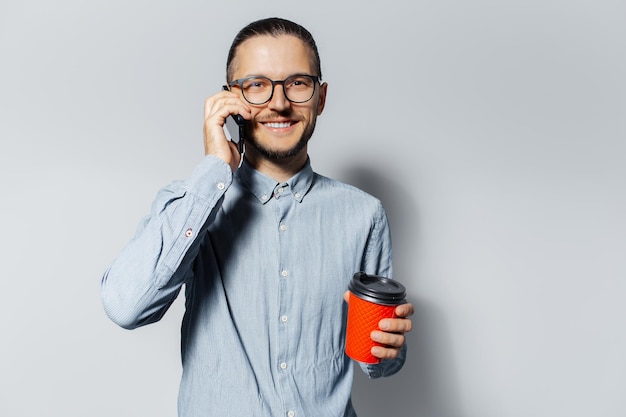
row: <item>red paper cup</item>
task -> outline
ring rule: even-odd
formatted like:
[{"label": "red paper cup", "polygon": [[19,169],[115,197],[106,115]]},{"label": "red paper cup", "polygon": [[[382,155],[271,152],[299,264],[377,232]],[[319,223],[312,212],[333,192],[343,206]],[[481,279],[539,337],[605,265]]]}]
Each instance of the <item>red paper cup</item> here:
[{"label": "red paper cup", "polygon": [[345,352],[351,358],[359,362],[371,364],[378,363],[380,360],[371,354],[371,347],[383,345],[373,341],[370,336],[372,331],[379,329],[378,324],[381,319],[395,317],[395,307],[406,302],[406,292],[403,285],[394,280],[376,275],[369,275],[363,272],[357,272],[348,286],[350,292],[348,306],[347,328]]}]

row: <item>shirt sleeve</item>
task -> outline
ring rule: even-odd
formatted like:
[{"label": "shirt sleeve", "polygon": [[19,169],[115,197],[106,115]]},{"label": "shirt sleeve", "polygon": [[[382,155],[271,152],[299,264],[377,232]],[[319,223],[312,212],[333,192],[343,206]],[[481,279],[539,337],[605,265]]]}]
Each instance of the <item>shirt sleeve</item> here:
[{"label": "shirt sleeve", "polygon": [[106,270],[101,282],[101,297],[106,314],[121,327],[131,329],[160,320],[179,293],[182,285],[191,275],[191,266],[202,241],[201,236],[220,204],[224,194],[232,182],[232,170],[223,160],[207,155],[187,180],[174,182],[159,191],[152,205],[150,214],[141,222],[135,235]]},{"label": "shirt sleeve", "polygon": [[[391,278],[393,274],[392,261],[392,257],[391,234],[387,216],[381,204],[379,203],[368,245],[364,261],[363,270],[370,273]],[[396,358],[391,360],[384,360],[377,364],[371,364],[359,363],[362,370],[370,379],[390,376],[396,373],[403,367],[406,357],[407,347],[405,343]]]}]

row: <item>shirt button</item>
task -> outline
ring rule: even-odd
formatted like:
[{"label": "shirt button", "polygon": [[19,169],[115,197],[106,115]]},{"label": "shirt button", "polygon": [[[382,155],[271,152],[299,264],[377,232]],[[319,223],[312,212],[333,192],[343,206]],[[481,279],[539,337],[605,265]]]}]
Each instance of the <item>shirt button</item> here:
[{"label": "shirt button", "polygon": [[301,197],[300,193],[296,193],[295,196],[296,199],[300,199]]},{"label": "shirt button", "polygon": [[187,237],[191,237],[193,234],[193,230],[190,228],[186,230],[185,235]]},{"label": "shirt button", "polygon": [[281,275],[282,277],[286,277],[288,276],[288,272],[286,270],[282,270],[284,271],[281,271]]},{"label": "shirt button", "polygon": [[284,362],[283,361],[280,365],[280,367],[283,371],[284,370],[287,368],[287,364]]},{"label": "shirt button", "polygon": [[295,412],[293,410],[289,410],[287,414],[288,417],[295,417]]},{"label": "shirt button", "polygon": [[265,194],[263,194],[261,198],[263,200],[261,201],[266,201],[268,198],[269,197]]},{"label": "shirt button", "polygon": [[277,191],[279,192],[277,193],[283,193],[284,190],[283,187],[279,187]]},{"label": "shirt button", "polygon": [[280,226],[280,230],[282,231],[286,231],[287,230],[287,226],[285,224],[281,224]]},{"label": "shirt button", "polygon": [[286,315],[282,315],[284,316],[281,316],[281,322],[286,323],[288,321],[288,317]]},{"label": "shirt button", "polygon": [[219,190],[223,190],[225,188],[225,184],[221,182],[219,183],[217,183],[217,187]]}]

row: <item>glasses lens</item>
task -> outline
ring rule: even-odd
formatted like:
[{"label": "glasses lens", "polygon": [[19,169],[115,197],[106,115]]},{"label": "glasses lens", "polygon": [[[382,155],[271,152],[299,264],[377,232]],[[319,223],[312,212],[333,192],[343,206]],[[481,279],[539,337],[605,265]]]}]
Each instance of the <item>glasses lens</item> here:
[{"label": "glasses lens", "polygon": [[252,77],[244,80],[241,84],[243,94],[246,100],[253,104],[262,104],[269,100],[272,93],[272,82],[268,78],[262,77]]},{"label": "glasses lens", "polygon": [[311,77],[303,75],[296,75],[286,79],[284,83],[284,90],[286,95],[289,100],[296,103],[300,103],[308,101],[313,95],[315,87],[315,82]]}]

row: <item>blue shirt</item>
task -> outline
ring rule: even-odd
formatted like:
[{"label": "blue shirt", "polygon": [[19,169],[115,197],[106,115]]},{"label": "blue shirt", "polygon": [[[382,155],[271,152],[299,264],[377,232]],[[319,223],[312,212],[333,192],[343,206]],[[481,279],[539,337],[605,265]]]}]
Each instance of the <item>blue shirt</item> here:
[{"label": "blue shirt", "polygon": [[[309,163],[296,175],[282,184],[251,168],[245,160],[233,176],[229,165],[217,158],[207,155],[187,180],[175,182],[159,191],[149,214],[140,225],[136,234],[107,270],[102,280],[102,298],[106,313],[120,326],[130,329],[158,321],[178,295],[184,283],[186,308],[182,325],[181,340],[183,370],[178,403],[179,417],[242,416],[333,417],[356,416],[350,400],[353,371],[352,361],[344,353],[347,306],[342,297],[354,273],[358,271],[392,277],[391,242],[387,218],[380,201],[356,188],[314,173]],[[397,359],[360,367],[372,378],[390,375],[398,371],[404,362],[405,349]]]}]

